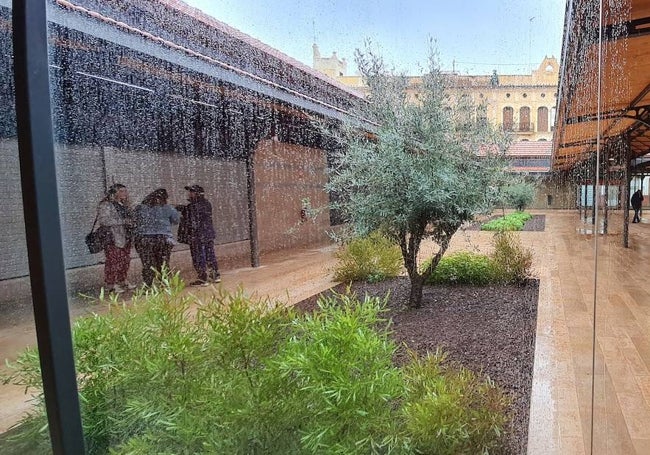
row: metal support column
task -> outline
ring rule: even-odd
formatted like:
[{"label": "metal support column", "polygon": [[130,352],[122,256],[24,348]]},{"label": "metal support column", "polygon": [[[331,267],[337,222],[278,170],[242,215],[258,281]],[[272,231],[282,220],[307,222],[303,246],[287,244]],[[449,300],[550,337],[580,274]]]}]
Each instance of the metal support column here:
[{"label": "metal support column", "polygon": [[603,210],[603,234],[607,234],[607,226],[609,223],[609,175],[610,171],[609,166],[609,152],[606,147],[603,153],[603,163],[605,168],[603,174],[603,183],[605,192]]},{"label": "metal support column", "polygon": [[247,191],[247,197],[249,217],[250,254],[251,262],[251,267],[260,267],[260,261],[257,218],[256,198],[255,175],[255,155],[254,150],[250,150],[246,159]]},{"label": "metal support column", "polygon": [[53,454],[81,454],[85,452],[73,355],[60,224],[49,90],[46,0],[13,0],[13,24],[14,70],[18,139],[27,247],[33,305],[46,408]]},{"label": "metal support column", "polygon": [[624,194],[622,196],[623,200],[621,205],[623,209],[623,247],[628,248],[629,246],[629,221],[630,199],[630,186],[631,182],[630,161],[630,150],[629,143],[625,143],[624,160],[624,172],[622,189]]},{"label": "metal support column", "polygon": [[598,198],[597,191],[599,182],[597,180],[598,173],[597,164],[597,160],[594,160],[593,175],[592,182],[593,180],[592,189],[592,218],[591,223],[594,228],[594,234],[597,234],[598,230],[598,226],[595,226],[596,220],[596,211],[599,209],[597,204]]}]

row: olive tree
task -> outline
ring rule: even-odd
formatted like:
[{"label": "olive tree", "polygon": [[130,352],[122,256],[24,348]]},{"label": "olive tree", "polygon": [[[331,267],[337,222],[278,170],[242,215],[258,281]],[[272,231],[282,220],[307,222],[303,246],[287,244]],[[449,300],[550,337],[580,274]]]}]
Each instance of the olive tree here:
[{"label": "olive tree", "polygon": [[519,211],[524,211],[526,207],[533,203],[535,199],[536,187],[535,183],[522,181],[509,186],[504,189],[505,198],[509,205]]},{"label": "olive tree", "polygon": [[[435,269],[458,229],[477,214],[490,212],[497,201],[501,186],[508,181],[503,153],[508,139],[475,115],[476,109],[469,99],[449,90],[446,77],[440,70],[435,55],[431,53],[428,71],[414,93],[407,78],[388,69],[382,58],[367,48],[365,52],[357,51],[356,60],[369,91],[367,98],[359,108],[359,116],[373,125],[364,129],[352,124],[343,124],[336,137],[341,146],[332,166],[328,190],[337,195],[337,206],[358,235],[363,235],[378,229],[399,244],[411,285],[409,305],[416,308],[421,305],[423,284]],[[421,243],[430,238],[438,247],[428,267],[420,271],[418,258]]]}]

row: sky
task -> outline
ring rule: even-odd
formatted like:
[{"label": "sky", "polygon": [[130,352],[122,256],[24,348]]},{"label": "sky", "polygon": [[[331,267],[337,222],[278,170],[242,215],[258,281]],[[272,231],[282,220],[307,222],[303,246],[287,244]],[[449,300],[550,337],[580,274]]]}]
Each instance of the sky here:
[{"label": "sky", "polygon": [[544,57],[554,55],[559,61],[565,8],[564,0],[295,0],[184,0],[185,2],[312,67],[312,43],[317,43],[322,57],[330,57],[334,51],[348,62],[348,75],[355,75],[354,49],[364,49],[366,41],[370,40],[372,49],[379,52],[387,62],[398,71],[411,75],[421,74],[427,65],[430,38],[435,41],[442,70],[455,70],[462,74],[491,74],[495,68],[499,74],[527,74],[539,65]]}]

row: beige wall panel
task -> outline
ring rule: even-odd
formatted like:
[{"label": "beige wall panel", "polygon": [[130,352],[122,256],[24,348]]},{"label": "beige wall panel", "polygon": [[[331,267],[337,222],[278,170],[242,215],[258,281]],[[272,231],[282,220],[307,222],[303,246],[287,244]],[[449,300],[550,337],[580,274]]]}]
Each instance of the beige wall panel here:
[{"label": "beige wall panel", "polygon": [[[326,170],[327,168],[325,151],[268,140],[260,143],[255,151],[255,183],[258,237],[261,252],[304,246],[326,242],[328,238],[327,233],[330,227],[328,203],[329,199],[324,187],[327,180]],[[314,219],[301,220],[302,199],[309,199],[312,208],[323,208],[322,212]]]}]

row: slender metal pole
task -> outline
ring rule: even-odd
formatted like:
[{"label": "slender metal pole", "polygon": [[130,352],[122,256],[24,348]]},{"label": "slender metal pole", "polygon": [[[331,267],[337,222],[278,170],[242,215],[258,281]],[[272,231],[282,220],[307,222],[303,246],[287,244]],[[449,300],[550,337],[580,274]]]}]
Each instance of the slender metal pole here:
[{"label": "slender metal pole", "polygon": [[257,220],[256,197],[255,174],[255,151],[250,149],[246,162],[247,188],[247,193],[249,217],[250,254],[251,262],[251,267],[260,267],[260,257]]},{"label": "slender metal pole", "polygon": [[624,180],[622,200],[623,218],[623,247],[628,248],[629,246],[629,221],[630,199],[630,186],[631,182],[630,161],[630,147],[629,140],[625,141],[624,162]]},{"label": "slender metal pole", "polygon": [[603,208],[603,234],[607,234],[607,229],[609,222],[609,158],[609,151],[606,147],[603,153],[603,163],[605,167],[603,171],[603,182],[605,193]]},{"label": "slender metal pole", "polygon": [[81,454],[85,452],[73,355],[59,212],[50,105],[48,66],[46,0],[14,0],[12,13],[17,124],[21,177],[31,289],[45,400],[53,453],[58,454]]},{"label": "slender metal pole", "polygon": [[[592,225],[596,226],[596,214],[598,209],[598,198],[597,191],[599,187],[599,182],[598,178],[599,174],[599,155],[600,151],[598,149],[596,153],[596,158],[594,166],[594,177],[592,187]],[[594,233],[598,232],[596,227],[594,229]]]}]

